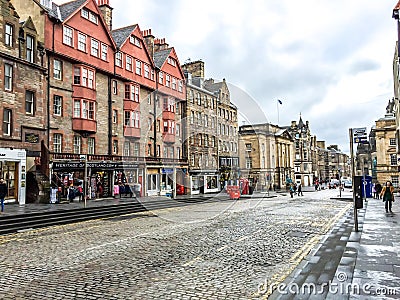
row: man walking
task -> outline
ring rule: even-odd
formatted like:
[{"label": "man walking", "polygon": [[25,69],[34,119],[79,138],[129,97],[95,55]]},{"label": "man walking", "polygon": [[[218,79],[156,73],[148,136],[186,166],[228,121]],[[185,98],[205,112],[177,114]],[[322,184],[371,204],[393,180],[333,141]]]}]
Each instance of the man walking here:
[{"label": "man walking", "polygon": [[0,194],[1,208],[1,212],[4,212],[4,199],[7,194],[7,186],[4,180],[5,179],[0,179]]},{"label": "man walking", "polygon": [[300,182],[297,189],[298,191],[298,196],[301,196],[299,195],[303,196],[302,188],[302,184]]}]

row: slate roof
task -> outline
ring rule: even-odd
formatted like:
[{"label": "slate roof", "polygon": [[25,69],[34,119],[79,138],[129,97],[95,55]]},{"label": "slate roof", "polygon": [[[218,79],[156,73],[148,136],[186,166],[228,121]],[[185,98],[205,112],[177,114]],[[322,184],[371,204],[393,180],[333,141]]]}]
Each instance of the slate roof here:
[{"label": "slate roof", "polygon": [[135,25],[133,25],[122,28],[117,29],[112,31],[112,35],[117,46],[117,47],[121,47],[137,26],[137,24]]},{"label": "slate roof", "polygon": [[172,50],[172,48],[168,48],[168,49],[161,50],[154,53],[154,63],[157,68],[161,69],[161,68],[170,54]]},{"label": "slate roof", "polygon": [[206,82],[205,87],[208,90],[212,92],[216,92],[220,90],[222,88],[223,82],[211,83],[213,84]]},{"label": "slate roof", "polygon": [[59,6],[61,15],[61,21],[63,21],[65,20],[71,15],[88,0],[75,0],[77,1],[72,1],[61,5]]}]

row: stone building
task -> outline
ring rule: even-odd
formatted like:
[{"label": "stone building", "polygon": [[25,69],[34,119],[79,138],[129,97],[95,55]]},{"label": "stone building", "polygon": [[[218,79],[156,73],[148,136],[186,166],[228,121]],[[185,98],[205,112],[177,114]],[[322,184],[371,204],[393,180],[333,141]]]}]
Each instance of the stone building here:
[{"label": "stone building", "polygon": [[204,81],[204,88],[217,96],[217,116],[216,124],[217,128],[218,146],[218,162],[220,177],[220,183],[222,188],[231,181],[237,181],[239,178],[239,164],[238,141],[238,111],[236,106],[231,101],[230,92],[225,79],[218,82],[211,78]]},{"label": "stone building", "polygon": [[252,185],[256,190],[279,189],[285,188],[287,183],[294,177],[294,160],[295,156],[294,145],[294,141],[288,130],[272,124],[266,123],[267,124],[244,125],[239,127],[239,143],[240,163],[241,177],[249,179]]},{"label": "stone building", "polygon": [[304,123],[301,116],[300,117],[298,123],[296,121],[292,121],[291,126],[287,128],[290,133],[294,138],[295,144],[294,176],[294,181],[298,184],[300,183],[304,186],[311,186],[314,181],[313,162],[311,152],[312,138],[310,129],[309,122]]},{"label": "stone building", "polygon": [[153,58],[156,74],[156,89],[153,97],[148,98],[148,104],[152,105],[152,110],[149,106],[149,123],[153,117],[152,131],[147,135],[147,155],[155,158],[152,163],[150,159],[147,161],[146,172],[147,176],[146,195],[152,195],[159,194],[163,195],[176,192],[183,193],[187,193],[188,180],[187,176],[188,170],[187,158],[183,156],[183,149],[186,127],[182,120],[185,120],[186,94],[186,89],[185,78],[175,49],[165,42],[165,38],[159,39],[154,37],[148,29],[144,34],[145,41],[150,54]]},{"label": "stone building", "polygon": [[[43,32],[42,24],[33,19],[22,7],[16,6],[13,1],[0,1],[1,10],[0,15],[0,28],[2,33],[0,39],[0,72],[1,76],[0,85],[0,113],[2,124],[0,134],[0,177],[5,179],[8,189],[6,201],[14,201],[21,204],[25,204],[25,187],[29,192],[27,196],[28,201],[32,198],[37,197],[39,192],[36,178],[36,166],[40,164],[41,143],[46,141],[48,116],[45,79],[46,75],[46,67],[44,59]],[[30,5],[26,3],[27,10]]]},{"label": "stone building", "polygon": [[219,178],[218,161],[217,111],[218,95],[206,89],[204,85],[205,70],[203,61],[195,61],[182,65],[185,74],[187,86],[187,95],[186,116],[187,132],[186,147],[189,164],[190,186],[191,194],[215,192],[220,190]]},{"label": "stone building", "polygon": [[330,176],[329,167],[329,150],[327,150],[325,141],[317,141],[317,167],[316,172],[317,170],[317,176],[316,176],[319,181],[320,182],[325,181],[329,181]]},{"label": "stone building", "polygon": [[394,187],[399,188],[399,178],[397,158],[396,141],[396,119],[393,112],[394,108],[394,102],[389,101],[388,109],[384,117],[375,121],[376,129],[375,127],[376,149],[376,173],[377,181],[382,184],[387,181],[391,181]]}]

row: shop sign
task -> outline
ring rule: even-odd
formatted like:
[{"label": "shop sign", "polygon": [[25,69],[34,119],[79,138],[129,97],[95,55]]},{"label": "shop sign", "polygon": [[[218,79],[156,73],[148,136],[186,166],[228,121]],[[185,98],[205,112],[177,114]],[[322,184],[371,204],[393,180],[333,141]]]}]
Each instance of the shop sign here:
[{"label": "shop sign", "polygon": [[39,141],[39,136],[38,134],[30,133],[25,133],[25,142],[32,143],[38,143]]},{"label": "shop sign", "polygon": [[[133,164],[117,162],[103,162],[105,163],[97,162],[87,162],[87,167],[89,168],[107,170],[111,170],[129,168],[138,168],[138,164]],[[82,162],[53,162],[53,169],[55,170],[60,169],[58,170],[65,169],[84,169],[86,163]]]},{"label": "shop sign", "polygon": [[162,168],[162,174],[173,174],[173,168]]},{"label": "shop sign", "polygon": [[53,168],[54,170],[59,169],[83,169],[85,164],[81,162],[53,162]]}]

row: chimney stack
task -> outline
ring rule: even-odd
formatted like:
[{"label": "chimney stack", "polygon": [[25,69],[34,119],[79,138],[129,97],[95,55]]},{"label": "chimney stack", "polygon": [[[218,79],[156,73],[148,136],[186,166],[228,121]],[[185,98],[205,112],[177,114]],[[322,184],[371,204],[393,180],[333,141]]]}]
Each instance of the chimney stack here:
[{"label": "chimney stack", "polygon": [[99,8],[102,13],[104,19],[110,31],[112,30],[112,12],[113,8],[110,6],[109,1],[110,0],[97,0],[97,3]]},{"label": "chimney stack", "polygon": [[192,62],[189,62],[181,66],[183,70],[187,70],[188,72],[192,74],[193,77],[197,77],[204,78],[205,76],[205,71],[204,62],[200,60]]},{"label": "chimney stack", "polygon": [[165,38],[160,39],[156,38],[154,41],[154,51],[156,52],[162,50],[168,49],[169,45],[170,44],[166,43]]},{"label": "chimney stack", "polygon": [[155,37],[152,35],[151,30],[152,29],[147,29],[142,31],[142,35],[144,39],[144,41],[147,47],[149,54],[151,57],[152,59],[154,56],[154,49]]}]

